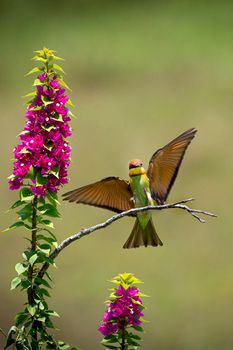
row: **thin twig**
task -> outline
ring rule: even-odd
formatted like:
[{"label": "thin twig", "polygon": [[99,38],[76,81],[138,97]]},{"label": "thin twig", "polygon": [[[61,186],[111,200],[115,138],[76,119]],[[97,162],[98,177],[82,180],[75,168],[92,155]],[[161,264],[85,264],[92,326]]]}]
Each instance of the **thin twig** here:
[{"label": "thin twig", "polygon": [[[102,223],[100,223],[91,227],[80,230],[79,232],[75,234],[70,236],[61,242],[61,244],[51,253],[50,258],[55,259],[62,250],[73,242],[97,230],[104,228],[108,226],[114,222],[126,216],[150,210],[176,209],[181,209],[186,211],[189,213],[200,222],[204,224],[205,220],[199,217],[197,214],[201,214],[212,217],[217,217],[217,215],[206,211],[195,209],[189,208],[187,205],[183,204],[194,200],[192,197],[188,199],[184,200],[171,204],[167,204],[159,205],[155,206],[151,205],[139,208],[134,208],[120,213],[112,216]],[[46,262],[42,267],[38,274],[41,279],[49,266]]]}]

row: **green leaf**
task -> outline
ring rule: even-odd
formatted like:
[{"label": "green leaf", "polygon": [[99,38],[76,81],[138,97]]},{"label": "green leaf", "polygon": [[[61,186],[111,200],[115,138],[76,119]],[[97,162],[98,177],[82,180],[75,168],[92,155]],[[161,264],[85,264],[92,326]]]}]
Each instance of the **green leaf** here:
[{"label": "green leaf", "polygon": [[46,63],[47,61],[48,60],[42,57],[36,56],[35,56],[31,59],[37,61],[42,61],[40,62]]},{"label": "green leaf", "polygon": [[141,305],[141,302],[133,299],[132,297],[131,300],[133,304]]},{"label": "green leaf", "polygon": [[53,147],[54,145],[52,141],[48,142],[45,142],[44,144],[44,148],[50,151]]},{"label": "green leaf", "polygon": [[143,283],[142,281],[137,278],[131,273],[123,273],[114,277],[111,281],[111,282],[117,284],[121,284],[126,290],[129,285],[137,283]]},{"label": "green leaf", "polygon": [[37,292],[37,294],[41,295],[39,296],[44,296],[44,295],[48,297],[50,297],[50,296],[49,292],[45,289],[43,288],[39,288]]},{"label": "green leaf", "polygon": [[102,341],[101,344],[102,345],[107,348],[110,349],[118,349],[118,346],[110,345],[109,345],[105,342]]},{"label": "green leaf", "polygon": [[41,218],[40,223],[50,228],[54,229],[54,225],[52,221],[46,219],[42,219]]},{"label": "green leaf", "polygon": [[59,167],[58,166],[54,166],[50,171],[50,174],[54,175],[55,177],[59,179]]},{"label": "green leaf", "polygon": [[22,154],[26,154],[31,152],[27,150],[25,146],[23,149],[22,147],[22,150],[18,153]]},{"label": "green leaf", "polygon": [[36,261],[38,257],[37,253],[33,253],[29,259],[29,264],[32,266]]},{"label": "green leaf", "polygon": [[24,322],[28,317],[28,313],[25,313],[24,311],[22,312],[18,312],[15,316],[15,322],[16,326],[18,326],[23,323],[24,323]]},{"label": "green leaf", "polygon": [[52,116],[54,117],[51,117],[51,119],[57,121],[64,122],[63,119],[62,115],[61,115],[57,113]]},{"label": "green leaf", "polygon": [[34,196],[32,192],[29,188],[25,187],[21,188],[19,195],[20,196],[20,200],[23,201],[32,201],[34,198]]},{"label": "green leaf", "polygon": [[4,349],[6,349],[11,345],[15,343],[15,339],[12,337],[18,332],[18,328],[16,326],[12,326],[9,331],[7,335],[6,345]]},{"label": "green leaf", "polygon": [[36,176],[36,186],[40,186],[45,184],[49,181],[48,180],[47,176],[45,177],[40,174],[40,172],[38,172]]},{"label": "green leaf", "polygon": [[15,266],[15,269],[18,274],[19,275],[23,274],[28,268],[29,267],[21,263],[17,263]]},{"label": "green leaf", "polygon": [[71,106],[71,107],[75,107],[74,106],[70,98],[67,100],[67,104]]},{"label": "green leaf", "polygon": [[24,335],[22,336],[21,337],[16,339],[15,344],[15,349],[18,350],[39,350],[38,348],[36,349],[37,348],[32,348],[29,344],[25,336]]},{"label": "green leaf", "polygon": [[44,256],[43,259],[44,262],[46,262],[51,265],[56,266],[54,261],[55,260],[47,256]]},{"label": "green leaf", "polygon": [[78,118],[69,110],[68,112],[68,116],[74,118]]},{"label": "green leaf", "polygon": [[58,341],[57,344],[57,348],[55,349],[60,350],[65,350],[69,348],[70,346],[66,343],[62,341]]},{"label": "green leaf", "polygon": [[36,253],[35,251],[27,250],[25,251],[24,251],[22,255],[24,259],[28,261],[28,262],[33,260],[34,259],[30,260]]},{"label": "green leaf", "polygon": [[139,340],[141,340],[141,337],[135,334],[131,333],[130,334],[129,336],[134,339]]},{"label": "green leaf", "polygon": [[41,301],[41,296],[36,294],[35,293],[34,298],[35,303],[39,304]]},{"label": "green leaf", "polygon": [[52,125],[42,125],[42,128],[47,131],[49,132],[53,129],[56,129],[56,126]]},{"label": "green leaf", "polygon": [[41,235],[39,236],[38,234],[37,238],[38,240],[42,239],[40,240],[44,240],[49,243],[50,247],[52,246],[56,248],[58,247],[58,244],[56,239],[52,237],[47,237],[43,235]]},{"label": "green leaf", "polygon": [[58,217],[59,219],[60,215],[58,211],[55,206],[49,203],[48,203],[42,206],[38,207],[38,210],[44,215],[45,215],[53,217]]},{"label": "green leaf", "polygon": [[32,69],[24,76],[27,76],[40,71],[42,70],[38,67],[36,67]]},{"label": "green leaf", "polygon": [[30,316],[34,316],[37,310],[37,305],[28,305],[27,308],[28,312],[32,315]]},{"label": "green leaf", "polygon": [[59,64],[53,63],[53,67],[54,69],[59,71],[65,74],[64,70],[62,69],[63,68],[58,65]]},{"label": "green leaf", "polygon": [[13,229],[20,227],[25,225],[23,221],[20,221],[16,222],[7,228],[2,231],[2,232],[6,232]]},{"label": "green leaf", "polygon": [[140,326],[133,326],[134,329],[140,332],[143,332],[143,328]]},{"label": "green leaf", "polygon": [[46,313],[47,315],[56,317],[60,317],[60,315],[56,312],[53,310],[47,310]]},{"label": "green leaf", "polygon": [[48,272],[46,270],[45,274],[50,281],[52,282],[52,280]]},{"label": "green leaf", "polygon": [[44,302],[39,302],[39,309],[43,311],[45,308],[45,307],[43,303]]},{"label": "green leaf", "polygon": [[37,320],[43,323],[45,323],[46,319],[46,317],[44,316],[40,316],[42,317],[38,317]]},{"label": "green leaf", "polygon": [[15,289],[16,288],[21,284],[21,278],[19,277],[15,277],[11,282],[11,290]]},{"label": "green leaf", "polygon": [[22,279],[21,285],[23,290],[26,289],[27,289],[31,286],[31,282],[29,280],[25,279],[23,281]]},{"label": "green leaf", "polygon": [[139,292],[135,295],[141,297],[149,297],[149,296],[143,293]]},{"label": "green leaf", "polygon": [[26,250],[22,253],[23,259],[24,259],[28,261],[30,258],[34,253],[34,252]]},{"label": "green leaf", "polygon": [[49,256],[51,250],[51,246],[49,244],[43,243],[45,244],[40,244],[38,247],[38,249],[46,255]]},{"label": "green leaf", "polygon": [[39,80],[40,79],[36,78],[33,84],[33,86],[40,86],[45,84]]},{"label": "green leaf", "polygon": [[[56,329],[56,328],[50,318],[48,318],[46,319],[46,323],[45,323],[47,328],[51,328]],[[52,347],[51,350],[53,350]]]},{"label": "green leaf", "polygon": [[12,174],[6,178],[10,180],[15,179],[15,175]]},{"label": "green leaf", "polygon": [[109,340],[114,338],[114,340],[115,338],[117,342],[118,338],[113,334],[109,334],[105,336],[103,340]]},{"label": "green leaf", "polygon": [[71,90],[67,84],[65,83],[63,79],[59,79],[59,84],[68,90],[71,91]]},{"label": "green leaf", "polygon": [[46,231],[51,237],[46,236],[48,235],[43,235],[41,234],[36,237],[38,237],[38,241],[40,240],[44,240],[50,244],[50,246],[52,246],[56,247],[57,245],[57,240],[54,234],[49,230],[45,228],[42,228],[41,231]]},{"label": "green leaf", "polygon": [[50,202],[55,206],[56,204],[60,204],[58,200],[58,197],[56,192],[53,192],[49,191],[46,197],[47,197]]},{"label": "green leaf", "polygon": [[39,286],[40,285],[42,284],[43,285],[49,288],[51,288],[50,284],[44,279],[42,278],[36,277],[35,280],[35,284]]},{"label": "green leaf", "polygon": [[25,178],[30,179],[34,179],[35,175],[35,170],[33,166],[31,165],[29,168],[28,172],[25,177]]},{"label": "green leaf", "polygon": [[23,208],[18,211],[17,210],[17,214],[19,214],[19,219],[23,220],[27,219],[27,218],[32,216],[32,203],[28,203],[30,204],[25,205]]},{"label": "green leaf", "polygon": [[42,109],[43,108],[42,104],[41,106],[35,106],[33,109],[33,111],[38,111]]},{"label": "green leaf", "polygon": [[141,317],[139,318],[142,323],[149,323],[149,321],[144,319],[144,318]]},{"label": "green leaf", "polygon": [[54,103],[54,101],[52,101],[47,98],[43,96],[41,96],[41,99],[44,105],[46,106]]},{"label": "green leaf", "polygon": [[104,342],[105,340],[106,344],[111,343],[115,343],[119,340],[118,339],[115,335],[111,334],[111,335],[104,337]]},{"label": "green leaf", "polygon": [[140,346],[140,344],[132,339],[128,339],[128,344],[130,345],[137,346],[135,347]]},{"label": "green leaf", "polygon": [[24,98],[29,97],[35,97],[37,93],[35,92],[37,91],[32,91],[34,92],[31,92],[23,96]]},{"label": "green leaf", "polygon": [[44,197],[38,197],[38,204],[43,204],[44,206],[45,202],[46,202]]},{"label": "green leaf", "polygon": [[27,130],[25,130],[23,131],[16,136],[18,136],[28,134],[30,132]]},{"label": "green leaf", "polygon": [[63,58],[53,55],[52,59],[57,60],[65,61]]}]

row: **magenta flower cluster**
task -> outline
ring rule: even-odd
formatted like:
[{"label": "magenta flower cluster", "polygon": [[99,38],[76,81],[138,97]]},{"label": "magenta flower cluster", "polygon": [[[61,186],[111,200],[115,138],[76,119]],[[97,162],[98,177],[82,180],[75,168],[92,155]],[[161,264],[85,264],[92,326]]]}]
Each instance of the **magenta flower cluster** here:
[{"label": "magenta flower cluster", "polygon": [[115,333],[124,328],[124,329],[128,326],[139,326],[142,322],[140,318],[143,316],[142,310],[142,301],[138,295],[139,291],[136,287],[129,287],[124,290],[123,286],[119,285],[115,292],[115,298],[108,304],[103,318],[100,326],[98,330],[105,336],[110,334]]},{"label": "magenta flower cluster", "polygon": [[[67,168],[70,163],[70,155],[71,149],[66,139],[71,135],[71,129],[69,126],[70,117],[68,115],[69,110],[65,106],[68,99],[64,89],[60,86],[58,78],[54,75],[50,76],[46,73],[38,75],[38,85],[36,85],[36,95],[27,107],[26,117],[27,121],[23,131],[20,135],[20,142],[18,146],[14,148],[14,164],[13,173],[10,177],[9,184],[9,190],[19,189],[23,184],[26,177],[30,179],[30,187],[33,194],[39,197],[44,196],[50,191],[56,192],[60,186],[68,182],[67,175]],[[42,180],[43,181],[37,181],[38,174]]]}]

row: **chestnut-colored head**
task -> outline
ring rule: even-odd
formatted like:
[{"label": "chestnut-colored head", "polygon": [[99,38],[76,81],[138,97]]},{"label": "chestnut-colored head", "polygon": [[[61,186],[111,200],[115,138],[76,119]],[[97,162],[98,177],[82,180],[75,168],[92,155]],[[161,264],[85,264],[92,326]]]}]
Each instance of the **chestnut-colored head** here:
[{"label": "chestnut-colored head", "polygon": [[138,167],[142,167],[143,165],[142,166],[142,161],[138,159],[134,159],[130,161],[129,164],[129,169],[137,168]]},{"label": "chestnut-colored head", "polygon": [[142,161],[138,159],[134,159],[129,162],[129,176],[131,177],[139,175],[142,175],[146,173],[145,169],[143,168]]}]

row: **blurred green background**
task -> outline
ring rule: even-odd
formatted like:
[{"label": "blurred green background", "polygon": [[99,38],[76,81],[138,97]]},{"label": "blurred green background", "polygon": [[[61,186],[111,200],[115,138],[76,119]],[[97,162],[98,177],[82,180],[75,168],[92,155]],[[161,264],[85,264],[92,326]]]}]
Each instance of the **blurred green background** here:
[{"label": "blurred green background", "polygon": [[[67,248],[57,259],[57,268],[52,271],[54,282],[51,305],[59,313],[57,338],[63,339],[86,350],[102,348],[97,328],[105,307],[103,302],[108,298],[109,278],[121,272],[132,272],[144,281],[143,291],[151,297],[146,300],[145,318],[150,321],[145,327],[142,349],[205,350],[232,349],[233,339],[232,324],[233,320],[232,305],[233,280],[232,267],[232,189],[233,65],[233,2],[229,1],[70,1],[1,1],[0,22],[1,53],[0,58],[0,93],[2,141],[1,170],[1,229],[15,221],[16,213],[4,213],[17,197],[17,192],[8,192],[6,178],[12,171],[12,150],[18,141],[16,135],[23,129],[25,108],[21,96],[32,90],[32,77],[24,78],[24,74],[33,67],[33,51],[46,46],[57,51],[66,61],[62,64],[67,74],[65,79],[72,89],[71,97],[76,107],[74,112],[79,117],[73,121],[72,154],[73,163],[70,168],[70,182],[60,193],[113,174],[127,179],[127,164],[131,158],[141,158],[146,164],[154,151],[190,127],[197,127],[198,133],[188,150],[180,172],[169,198],[170,202],[190,197],[197,198],[192,206],[214,212],[219,215],[218,219],[208,219],[206,224],[199,223],[186,213],[173,210],[153,213],[154,221],[164,246],[160,248],[143,248],[127,251],[121,249],[132,228],[133,220],[126,218],[101,231],[96,232]],[[0,294],[0,327],[7,330],[12,323],[14,314],[21,309],[25,299],[19,292],[9,292],[10,280],[15,276],[14,265],[21,260],[21,253],[27,244],[25,231],[17,230],[0,235]],[[62,220],[56,220],[56,233],[59,241],[85,227],[104,221],[111,213],[100,209],[61,202]],[[3,339],[0,334],[0,348],[3,349]]]}]

